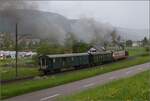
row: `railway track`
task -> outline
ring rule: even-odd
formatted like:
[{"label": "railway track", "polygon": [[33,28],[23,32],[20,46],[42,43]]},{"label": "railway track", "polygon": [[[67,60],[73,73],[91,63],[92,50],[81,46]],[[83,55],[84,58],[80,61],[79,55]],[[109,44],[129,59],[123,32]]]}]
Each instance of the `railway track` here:
[{"label": "railway track", "polygon": [[27,77],[17,78],[9,80],[1,80],[1,82],[0,80],[1,84],[5,84],[10,83],[17,82],[25,80],[29,80],[34,78],[34,76],[29,76],[31,77]]}]

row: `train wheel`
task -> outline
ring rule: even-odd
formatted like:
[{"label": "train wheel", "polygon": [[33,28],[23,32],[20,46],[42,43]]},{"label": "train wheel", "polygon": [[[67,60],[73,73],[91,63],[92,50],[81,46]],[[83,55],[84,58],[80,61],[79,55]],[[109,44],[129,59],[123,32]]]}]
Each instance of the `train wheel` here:
[{"label": "train wheel", "polygon": [[47,70],[43,70],[44,75],[47,75],[48,74]]},{"label": "train wheel", "polygon": [[76,66],[74,67],[76,71],[77,70],[81,68],[80,66]]},{"label": "train wheel", "polygon": [[57,73],[61,72],[61,69],[56,69],[53,71]]}]

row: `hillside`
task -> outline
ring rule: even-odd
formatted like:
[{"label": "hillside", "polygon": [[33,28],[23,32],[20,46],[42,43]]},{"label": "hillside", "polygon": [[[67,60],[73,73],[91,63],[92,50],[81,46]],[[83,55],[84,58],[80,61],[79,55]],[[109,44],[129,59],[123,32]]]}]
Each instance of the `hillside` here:
[{"label": "hillside", "polygon": [[[61,40],[62,36],[63,38],[65,34],[69,32],[70,28],[70,24],[68,20],[64,17],[60,15],[55,13],[45,12],[38,11],[34,10],[15,10],[15,17],[16,15],[18,19],[19,17],[18,26],[19,34],[32,34],[36,37],[45,38],[43,39],[47,38],[51,40],[55,39]],[[15,23],[13,22],[13,18],[11,17],[6,16],[2,16],[2,14],[0,11],[0,31],[3,32],[14,32],[15,27]],[[13,12],[13,10],[11,11],[10,9],[10,12]],[[54,40],[56,41],[58,40]],[[62,34],[59,34],[60,33]]]},{"label": "hillside", "polygon": [[[15,25],[13,17],[15,16],[16,17],[19,19],[18,22],[18,30],[20,35],[26,34],[31,35],[37,38],[43,39],[47,39],[54,42],[63,42],[63,41],[68,33],[71,32],[75,33],[80,40],[88,41],[95,37],[102,40],[102,39],[107,38],[106,36],[110,37],[109,33],[114,29],[111,26],[94,21],[85,19],[68,19],[65,17],[59,14],[55,13],[38,11],[36,10],[16,10],[16,8],[14,12],[14,10],[10,10],[8,11],[15,14],[12,14],[12,17],[0,11],[0,32],[15,32]],[[128,39],[135,40],[140,40],[144,38],[142,37],[148,36],[148,30],[138,30],[122,28],[116,28],[117,30],[117,32],[122,38],[126,40]],[[105,37],[102,35],[106,35]]]}]

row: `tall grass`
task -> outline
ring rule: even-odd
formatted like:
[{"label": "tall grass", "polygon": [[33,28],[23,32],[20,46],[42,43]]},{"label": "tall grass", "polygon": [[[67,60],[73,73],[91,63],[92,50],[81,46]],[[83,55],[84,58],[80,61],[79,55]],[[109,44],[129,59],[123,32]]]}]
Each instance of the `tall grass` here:
[{"label": "tall grass", "polygon": [[[33,60],[30,58],[24,58],[20,59],[19,57],[18,62],[18,74],[17,78],[21,78],[33,76],[37,76],[38,75],[42,73],[38,71],[39,67],[34,65],[34,63],[32,66]],[[0,71],[1,77],[0,79],[3,80],[9,80],[16,79],[15,63],[15,59],[3,59],[5,60],[0,60]]]},{"label": "tall grass", "polygon": [[[18,70],[18,74],[17,78],[23,78],[27,77],[36,76],[42,73],[39,71],[38,72],[38,68],[23,67],[19,67]],[[11,67],[0,67],[0,71],[1,77],[0,79],[3,80],[9,80],[16,79],[16,69]]]}]

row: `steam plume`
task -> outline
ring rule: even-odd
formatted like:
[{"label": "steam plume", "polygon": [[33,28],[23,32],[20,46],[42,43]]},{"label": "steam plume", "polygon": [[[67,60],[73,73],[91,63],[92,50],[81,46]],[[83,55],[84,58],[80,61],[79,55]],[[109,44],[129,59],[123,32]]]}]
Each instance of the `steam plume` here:
[{"label": "steam plume", "polygon": [[83,18],[79,19],[73,26],[72,24],[72,29],[75,34],[76,34],[79,39],[84,41],[86,42],[90,42],[94,40],[97,40],[97,42],[102,43],[105,41],[110,41],[111,37],[111,34],[114,28],[109,24],[106,24],[99,22],[92,18]]},{"label": "steam plume", "polygon": [[[42,14],[44,13],[39,13],[41,14],[41,17],[37,16],[34,16],[33,21],[27,23],[27,20],[31,18],[32,15],[35,15],[40,12],[37,12],[38,9],[39,11],[38,4],[30,2],[20,1],[0,1],[0,16],[1,16],[8,21],[10,20],[10,21],[9,25],[14,26],[15,23],[19,23],[19,26],[20,34],[34,34],[35,36],[39,36],[40,38],[47,39],[52,42],[59,43],[63,43],[65,40],[66,36],[69,32],[74,33],[74,34],[78,39],[83,41],[89,43],[95,40],[96,40],[96,43],[100,43],[102,44],[105,42],[109,42],[112,38],[113,37],[117,37],[111,35],[114,29],[110,24],[104,24],[100,22],[97,22],[95,19],[91,18],[81,18],[73,23],[71,23],[71,21],[60,15],[56,14],[51,14],[55,16],[43,16]],[[18,9],[33,11],[29,14],[31,15],[27,14],[18,12]],[[30,28],[29,26],[30,24]]]}]

